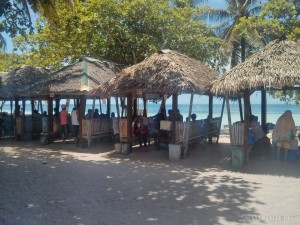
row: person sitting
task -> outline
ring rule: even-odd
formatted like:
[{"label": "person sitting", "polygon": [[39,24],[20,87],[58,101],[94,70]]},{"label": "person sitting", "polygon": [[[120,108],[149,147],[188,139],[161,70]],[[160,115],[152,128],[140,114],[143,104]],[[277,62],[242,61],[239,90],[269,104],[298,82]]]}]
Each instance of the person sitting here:
[{"label": "person sitting", "polygon": [[174,120],[173,119],[173,113],[172,109],[169,109],[168,111],[168,115],[167,119],[170,121]]},{"label": "person sitting", "polygon": [[258,117],[254,115],[251,115],[249,119],[250,121],[249,127],[252,128],[253,140],[252,149],[251,147],[251,152],[253,156],[262,156],[262,153],[266,151],[271,149],[271,143],[269,138],[267,137],[258,121]]},{"label": "person sitting", "polygon": [[192,121],[196,121],[196,119],[197,115],[194,113],[192,114],[191,115],[191,119]]},{"label": "person sitting", "polygon": [[95,119],[99,119],[100,117],[99,110],[97,109],[94,110],[93,118]]},{"label": "person sitting", "polygon": [[293,140],[296,134],[296,128],[292,113],[290,110],[286,110],[278,119],[275,126],[274,130],[272,134],[272,139],[275,144],[276,144],[277,150],[277,160],[281,159],[280,158],[280,152],[282,148],[284,151],[284,160],[286,161],[287,159],[288,149],[292,148],[291,147],[292,140]]},{"label": "person sitting", "polygon": [[184,115],[180,114],[180,110],[178,109],[177,109],[177,121],[183,122],[183,116]]},{"label": "person sitting", "polygon": [[86,115],[83,117],[86,119],[91,119],[92,117],[92,113],[93,115],[92,110],[93,109],[88,109],[88,111]]}]

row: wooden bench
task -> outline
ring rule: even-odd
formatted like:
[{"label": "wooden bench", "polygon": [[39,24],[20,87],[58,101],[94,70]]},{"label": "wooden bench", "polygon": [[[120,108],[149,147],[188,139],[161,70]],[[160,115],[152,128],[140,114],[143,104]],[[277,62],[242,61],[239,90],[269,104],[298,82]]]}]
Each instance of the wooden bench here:
[{"label": "wooden bench", "polygon": [[205,143],[208,137],[208,130],[209,126],[208,125],[207,120],[198,120],[194,121],[186,122],[184,124],[184,138],[187,131],[189,125],[189,131],[187,139],[188,143],[188,145],[199,142],[203,143],[203,142]]},{"label": "wooden bench", "polygon": [[82,138],[87,140],[88,142],[88,147],[90,146],[91,142],[91,140],[96,138],[103,137],[112,137],[114,132],[113,131],[112,120],[109,118],[101,118],[99,119],[86,120],[82,120]]},{"label": "wooden bench", "polygon": [[[172,122],[167,120],[161,120],[160,123],[160,129],[158,133],[158,144],[163,143],[167,144],[171,143],[172,126]],[[177,121],[176,124],[175,144],[183,143],[183,140],[184,126],[183,122]]]},{"label": "wooden bench", "polygon": [[25,116],[24,120],[23,122],[22,117],[20,117],[16,118],[16,125],[15,129],[16,135],[20,136],[22,138],[20,139],[25,139],[29,137],[31,138],[32,137],[36,135],[40,135],[42,132],[42,120],[41,116],[37,115],[38,116]]}]

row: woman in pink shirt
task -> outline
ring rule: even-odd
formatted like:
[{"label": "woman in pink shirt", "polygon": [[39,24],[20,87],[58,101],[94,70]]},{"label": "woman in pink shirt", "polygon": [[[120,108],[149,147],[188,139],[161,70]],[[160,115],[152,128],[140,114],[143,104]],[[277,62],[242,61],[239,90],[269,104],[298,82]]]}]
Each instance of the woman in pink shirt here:
[{"label": "woman in pink shirt", "polygon": [[67,133],[68,117],[66,109],[66,105],[63,105],[61,106],[62,110],[60,113],[60,120],[61,128],[61,132],[63,139],[63,143],[65,143],[66,138],[68,131]]}]

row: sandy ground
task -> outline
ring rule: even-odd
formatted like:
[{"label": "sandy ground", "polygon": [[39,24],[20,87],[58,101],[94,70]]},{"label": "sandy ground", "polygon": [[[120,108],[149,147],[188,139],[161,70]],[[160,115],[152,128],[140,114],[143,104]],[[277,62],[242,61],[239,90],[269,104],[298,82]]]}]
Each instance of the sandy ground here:
[{"label": "sandy ground", "polygon": [[57,143],[45,146],[40,145],[38,141],[17,142],[10,140],[0,140],[0,225],[7,225],[109,225],[116,225],[123,224],[130,225],[159,224],[163,225],[254,224],[281,224],[300,224],[300,163],[280,162],[265,158],[254,159],[241,170],[231,168],[229,140],[227,136],[222,136],[218,144],[197,145],[190,152],[187,158],[176,162],[169,161],[167,148],[162,146],[159,152],[153,145],[148,152],[141,152],[136,148],[132,154],[124,155],[114,153],[114,145],[110,143],[94,143],[90,149],[83,149],[76,147],[71,143],[67,144]]}]

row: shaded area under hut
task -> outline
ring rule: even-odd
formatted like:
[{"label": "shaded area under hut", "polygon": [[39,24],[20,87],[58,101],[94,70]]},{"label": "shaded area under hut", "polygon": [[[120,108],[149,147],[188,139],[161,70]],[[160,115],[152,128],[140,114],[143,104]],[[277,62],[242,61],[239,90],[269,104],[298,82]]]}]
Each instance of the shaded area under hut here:
[{"label": "shaded area under hut", "polygon": [[[295,90],[299,90],[300,78],[300,47],[296,42],[285,40],[277,40],[271,42],[262,50],[252,55],[249,59],[230,70],[212,84],[211,91],[218,95],[229,95],[241,94],[244,99],[244,133],[242,138],[244,153],[244,161],[248,162],[249,158],[249,127],[250,105],[250,92],[254,90],[262,90],[262,126],[265,127],[266,121],[266,89],[284,90],[288,89]],[[231,135],[231,142],[233,137],[232,131],[230,131]],[[231,123],[230,118],[229,121]]]},{"label": "shaded area under hut", "polygon": [[[205,95],[209,95],[209,117],[212,118],[212,109],[213,97],[209,92],[209,86],[211,82],[217,79],[217,75],[215,71],[211,69],[203,63],[173,50],[161,50],[147,58],[144,61],[122,70],[117,76],[109,81],[108,85],[100,86],[97,90],[106,92],[113,96],[127,96],[127,118],[123,124],[120,123],[120,136],[125,127],[124,135],[125,141],[128,145],[128,153],[132,151],[133,136],[132,131],[132,120],[137,116],[136,109],[136,98],[143,98],[144,106],[143,117],[147,117],[146,106],[147,99],[158,99],[162,100],[161,110],[159,113],[166,114],[165,109],[165,102],[166,98],[172,95],[172,121],[167,121],[166,118],[158,124],[160,131],[163,125],[168,130],[171,137],[171,144],[178,144],[185,147],[183,154],[185,158],[187,153],[189,128],[192,123],[190,119],[194,94]],[[178,107],[178,94],[191,94],[191,96],[188,122],[184,126],[183,121],[179,121],[180,116],[177,111]],[[199,122],[198,139],[206,139],[209,132],[199,131],[201,125]],[[218,134],[221,122],[220,118],[218,130]],[[211,136],[215,133],[211,131]],[[210,127],[207,124],[207,129]]]},{"label": "shaded area under hut", "polygon": [[[31,93],[24,94],[22,89],[31,87],[34,83],[42,81],[49,78],[50,75],[48,70],[44,68],[24,65],[19,67],[8,73],[2,77],[2,82],[0,90],[1,96],[1,101],[10,101],[11,109],[11,113],[10,117],[7,117],[6,120],[10,118],[12,131],[9,135],[13,133],[14,137],[20,136],[25,133],[25,124],[27,124],[28,130],[31,136],[40,133],[42,130],[41,123],[39,123],[39,118],[36,116],[37,112],[37,107],[40,107],[41,99],[38,95],[31,99]],[[31,115],[25,115],[26,110],[26,101],[30,100],[31,109],[29,110]],[[21,99],[21,105],[18,103]],[[14,106],[12,105],[14,100]],[[38,100],[38,102],[35,101]]]},{"label": "shaded area under hut", "polygon": [[[48,139],[48,142],[52,142],[55,134],[59,132],[59,121],[60,99],[67,99],[67,108],[70,99],[74,99],[74,106],[79,108],[80,138],[81,143],[83,146],[87,138],[88,126],[93,122],[88,122],[85,118],[86,102],[87,98],[93,98],[95,103],[96,97],[106,98],[108,96],[101,94],[101,96],[92,96],[90,92],[93,89],[106,82],[117,75],[116,74],[123,67],[119,64],[104,60],[99,60],[87,57],[83,57],[73,64],[64,67],[50,74],[49,78],[37,82],[28,88],[23,90],[24,95],[37,96],[41,96],[45,99],[47,99],[48,105],[48,119],[47,124],[53,124],[53,126],[47,126],[46,131]],[[107,115],[110,115],[110,100],[108,97],[107,102]],[[109,134],[113,131],[111,126],[106,126],[105,128]],[[53,107],[53,102],[55,102],[55,107]],[[71,123],[71,119],[69,118],[69,123]],[[100,122],[96,123],[100,126]]]}]

